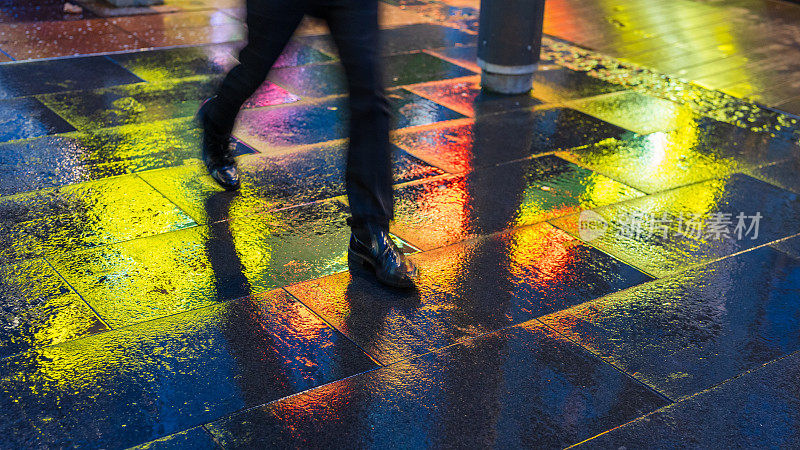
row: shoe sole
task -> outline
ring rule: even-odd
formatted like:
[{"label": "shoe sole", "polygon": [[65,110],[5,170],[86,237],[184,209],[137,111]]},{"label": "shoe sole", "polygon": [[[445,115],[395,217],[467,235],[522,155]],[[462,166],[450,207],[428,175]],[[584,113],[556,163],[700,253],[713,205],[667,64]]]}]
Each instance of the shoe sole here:
[{"label": "shoe sole", "polygon": [[374,265],[370,259],[352,251],[353,250],[348,249],[348,262],[351,267],[354,266],[367,270],[373,274],[382,284],[395,288],[402,289],[407,289],[415,287],[415,285],[412,281],[408,283],[397,283],[380,276]]}]

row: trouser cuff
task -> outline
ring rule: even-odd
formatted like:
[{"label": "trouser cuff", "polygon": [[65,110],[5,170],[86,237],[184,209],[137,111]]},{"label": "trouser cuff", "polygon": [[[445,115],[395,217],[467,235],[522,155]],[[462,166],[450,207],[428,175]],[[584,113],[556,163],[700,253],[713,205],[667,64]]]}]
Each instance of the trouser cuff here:
[{"label": "trouser cuff", "polygon": [[347,225],[353,228],[362,229],[367,227],[367,224],[373,224],[382,228],[388,230],[390,221],[388,218],[368,217],[347,217]]}]

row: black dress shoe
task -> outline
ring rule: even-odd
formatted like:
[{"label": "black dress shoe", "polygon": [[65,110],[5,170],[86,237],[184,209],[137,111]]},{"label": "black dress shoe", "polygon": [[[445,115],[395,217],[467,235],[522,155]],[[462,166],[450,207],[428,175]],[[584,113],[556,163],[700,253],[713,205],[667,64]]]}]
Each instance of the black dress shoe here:
[{"label": "black dress shoe", "polygon": [[372,270],[380,282],[389,286],[399,288],[410,288],[414,286],[414,280],[418,275],[418,271],[414,264],[400,251],[390,236],[387,230],[370,224],[366,226],[363,233],[358,233],[368,236],[367,242],[357,239],[356,233],[352,233],[348,250],[348,262],[351,268],[362,267]]},{"label": "black dress shoe", "polygon": [[230,147],[230,136],[226,134],[220,134],[215,131],[213,122],[209,116],[208,110],[211,106],[212,98],[204,102],[197,114],[198,121],[199,121],[203,131],[202,146],[202,159],[211,177],[220,185],[227,190],[237,190],[240,186],[237,164]]}]

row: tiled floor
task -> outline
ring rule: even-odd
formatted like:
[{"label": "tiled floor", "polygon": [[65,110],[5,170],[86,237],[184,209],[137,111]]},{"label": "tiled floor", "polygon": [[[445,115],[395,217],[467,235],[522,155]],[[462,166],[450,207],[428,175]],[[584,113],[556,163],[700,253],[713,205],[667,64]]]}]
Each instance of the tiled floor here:
[{"label": "tiled floor", "polygon": [[342,165],[346,152],[347,94],[336,50],[319,21],[305,21],[261,89],[245,105],[233,134],[244,184],[238,193],[223,192],[205,173],[198,157],[200,131],[191,116],[236,59],[244,32],[241,0],[167,0],[162,6],[114,10],[96,0],[81,0],[82,14],[63,13],[64,0],[0,0],[0,361],[0,448],[57,447],[521,447],[727,447],[800,445],[796,430],[800,279],[800,126],[793,116],[740,99],[747,95],[796,114],[796,41],[800,26],[800,6],[774,0],[699,1],[548,0],[543,59],[530,94],[507,97],[481,91],[476,60],[478,0],[387,0],[381,3],[384,79],[394,114],[392,137],[396,216],[390,231],[423,273],[413,291],[389,291],[361,270],[347,270],[346,247],[349,235]]},{"label": "tiled floor", "polygon": [[800,116],[795,100],[800,98],[800,86],[795,75],[800,68],[800,55],[798,48],[797,22],[800,18],[800,7],[790,2],[771,0],[714,1],[690,0],[665,1],[659,0],[623,1],[615,0],[547,0],[545,33],[634,63],[692,81],[711,89],[719,89],[738,97],[746,97]]}]

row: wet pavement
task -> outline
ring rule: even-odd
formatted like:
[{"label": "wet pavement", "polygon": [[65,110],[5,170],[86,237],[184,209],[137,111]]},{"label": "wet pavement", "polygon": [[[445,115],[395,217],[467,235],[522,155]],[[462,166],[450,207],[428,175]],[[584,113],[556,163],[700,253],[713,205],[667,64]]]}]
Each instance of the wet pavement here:
[{"label": "wet pavement", "polygon": [[397,291],[380,286],[370,274],[347,268],[348,208],[343,179],[347,129],[347,92],[337,54],[324,26],[310,19],[302,25],[265,83],[243,108],[233,136],[243,178],[241,191],[226,193],[207,176],[198,157],[200,134],[192,115],[235,61],[245,31],[241,0],[166,0],[163,6],[114,9],[97,0],[80,0],[81,14],[63,13],[64,0],[0,0],[0,409],[0,448],[93,447],[105,448],[404,447],[800,447],[798,381],[800,362],[800,133],[796,58],[800,5],[772,0],[703,1],[548,0],[542,61],[529,95],[501,96],[481,91],[476,60],[478,0],[381,1],[384,79],[393,113],[392,140],[396,216],[390,232],[422,271],[415,290]]}]

